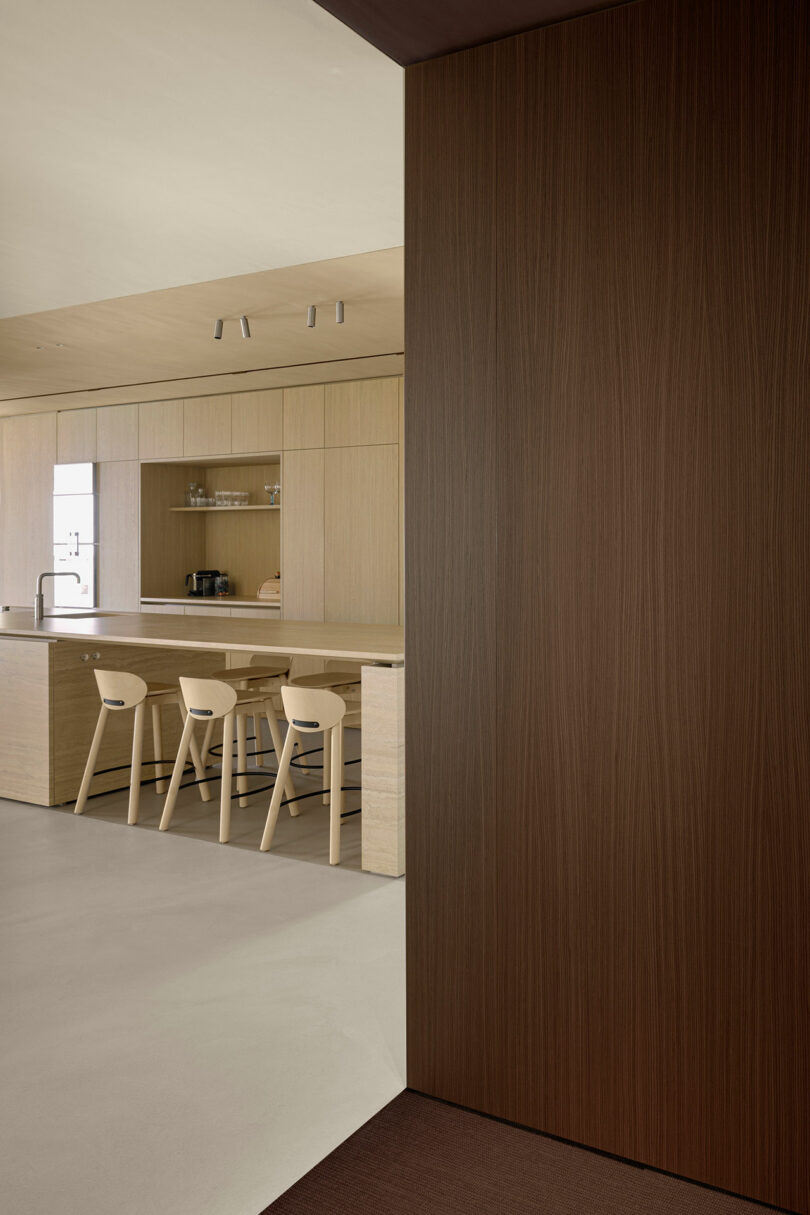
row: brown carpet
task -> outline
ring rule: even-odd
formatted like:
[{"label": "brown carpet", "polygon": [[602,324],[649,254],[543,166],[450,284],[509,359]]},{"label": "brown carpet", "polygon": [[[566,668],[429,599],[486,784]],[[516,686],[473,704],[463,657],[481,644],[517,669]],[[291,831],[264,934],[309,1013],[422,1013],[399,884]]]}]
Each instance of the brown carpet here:
[{"label": "brown carpet", "polygon": [[751,1215],[762,1215],[768,1208],[540,1136],[409,1092],[405,1091],[276,1201],[261,1215],[481,1215]]}]

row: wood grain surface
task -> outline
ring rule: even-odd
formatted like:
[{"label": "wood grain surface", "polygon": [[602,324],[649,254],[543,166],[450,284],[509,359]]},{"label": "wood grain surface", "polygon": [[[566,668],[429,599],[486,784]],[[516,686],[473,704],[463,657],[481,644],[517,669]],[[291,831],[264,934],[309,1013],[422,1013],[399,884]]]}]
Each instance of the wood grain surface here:
[{"label": "wood grain surface", "polygon": [[[410,1085],[441,1097],[796,1211],[810,1211],[810,744],[810,558],[810,249],[809,14],[805,5],[659,0],[598,14],[408,71],[407,478]],[[490,556],[475,573],[463,570],[474,491],[488,486],[476,551]],[[467,615],[449,640],[435,628],[465,601]],[[484,690],[498,712],[475,728]],[[491,120],[474,115],[494,82]],[[416,747],[430,751],[424,777],[414,773]],[[446,423],[447,400],[459,401],[455,427]],[[482,466],[469,467],[470,450],[486,451]],[[450,491],[437,472],[450,465]]]},{"label": "wood grain surface", "polygon": [[[496,515],[493,480],[497,430],[495,385],[494,67],[491,51],[469,53],[408,74],[406,114],[406,341],[409,351],[405,394],[406,641],[408,657],[406,701],[406,758],[408,813],[408,1026],[411,1084],[428,1092],[452,1091],[454,1100],[480,1109],[487,1105],[483,978],[488,967],[483,944],[487,910],[484,895],[486,841],[496,789],[491,713],[496,669]],[[459,140],[465,128],[475,137]]]},{"label": "wood grain surface", "polygon": [[609,7],[626,0],[501,0],[497,5],[488,0],[412,0],[407,4],[393,4],[388,0],[315,0],[321,6],[398,63],[408,65],[493,41],[509,35]]}]

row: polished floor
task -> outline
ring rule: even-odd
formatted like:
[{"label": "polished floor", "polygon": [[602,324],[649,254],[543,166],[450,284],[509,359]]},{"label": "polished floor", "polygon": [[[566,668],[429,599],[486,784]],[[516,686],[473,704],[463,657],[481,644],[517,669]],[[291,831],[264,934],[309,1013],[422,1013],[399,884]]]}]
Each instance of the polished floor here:
[{"label": "polished floor", "polygon": [[[265,803],[249,812],[234,810],[234,845],[215,844],[216,807],[201,807],[191,791],[183,794],[174,831],[156,832],[158,798],[144,794],[143,826],[125,827],[125,793],[92,801],[85,817],[0,800],[3,847],[0,859],[0,1019],[0,1172],[3,1178],[2,1208],[17,1215],[152,1215],[256,1215],[404,1088],[404,882],[360,873],[350,865],[326,868],[327,813],[315,798],[306,814],[284,822],[276,851],[261,855],[255,848]],[[347,853],[359,844],[359,823],[349,819],[346,830]]]}]

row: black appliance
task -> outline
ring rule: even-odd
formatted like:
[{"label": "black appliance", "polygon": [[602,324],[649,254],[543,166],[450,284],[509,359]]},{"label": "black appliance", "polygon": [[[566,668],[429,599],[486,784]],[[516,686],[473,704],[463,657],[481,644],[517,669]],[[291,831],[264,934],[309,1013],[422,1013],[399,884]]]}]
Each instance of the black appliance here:
[{"label": "black appliance", "polygon": [[200,570],[186,575],[185,582],[189,596],[200,597],[214,597],[217,592],[217,580],[220,575],[220,570]]}]

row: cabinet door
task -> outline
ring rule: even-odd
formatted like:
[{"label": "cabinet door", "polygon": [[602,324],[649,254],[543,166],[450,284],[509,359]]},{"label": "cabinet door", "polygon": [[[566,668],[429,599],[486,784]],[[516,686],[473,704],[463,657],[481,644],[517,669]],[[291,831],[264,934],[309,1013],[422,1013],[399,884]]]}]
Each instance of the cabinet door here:
[{"label": "cabinet door", "polygon": [[234,394],[232,398],[231,433],[231,449],[234,453],[277,452],[282,451],[282,433],[283,389],[270,389],[261,391]]},{"label": "cabinet door", "polygon": [[0,796],[41,805],[51,805],[50,660],[52,645],[43,641],[3,638],[0,642],[0,685],[4,689],[0,701]]},{"label": "cabinet door", "polygon": [[399,620],[399,551],[398,444],[380,446],[338,448],[325,451],[325,620],[330,621],[350,621],[392,624]]},{"label": "cabinet door", "polygon": [[283,389],[283,441],[285,450],[294,449],[320,448],[324,446],[324,418],[325,386],[321,384]]},{"label": "cabinet door", "polygon": [[141,459],[158,459],[179,457],[183,455],[183,400],[178,400],[142,403],[139,406],[139,453]]},{"label": "cabinet door", "polygon": [[231,609],[214,604],[187,605],[183,608],[185,616],[203,616],[224,618],[231,616]]},{"label": "cabinet door", "polygon": [[283,485],[281,567],[282,573],[282,608],[285,619],[324,620],[324,449],[287,451],[283,458]]},{"label": "cabinet door", "polygon": [[[57,414],[50,412],[3,419],[0,528],[0,602],[13,605],[32,604],[37,574],[53,568],[53,468],[57,453]],[[45,587],[46,603],[51,603],[52,591],[48,579]]]},{"label": "cabinet door", "polygon": [[96,410],[97,442],[97,458],[99,462],[137,459],[139,455],[139,444],[138,439],[139,423],[138,416],[139,406],[134,404],[102,407]]},{"label": "cabinet door", "polygon": [[390,444],[398,442],[399,377],[385,378],[327,384],[325,392],[325,447]]},{"label": "cabinet door", "polygon": [[186,399],[184,403],[184,456],[229,454],[231,450],[231,397],[226,395]]},{"label": "cabinet door", "polygon": [[183,605],[177,604],[141,603],[140,610],[142,613],[155,614],[168,614],[183,615],[185,610]]},{"label": "cabinet door", "polygon": [[96,462],[97,455],[96,410],[92,408],[61,411],[57,414],[57,463],[69,463]]},{"label": "cabinet door", "polygon": [[239,608],[233,607],[230,612],[231,616],[251,619],[255,620],[280,619],[280,607],[251,608]]},{"label": "cabinet door", "polygon": [[99,607],[113,610],[138,611],[140,606],[139,519],[140,472],[138,460],[122,461],[101,462],[98,468],[99,517]]}]

